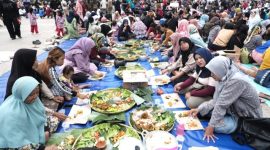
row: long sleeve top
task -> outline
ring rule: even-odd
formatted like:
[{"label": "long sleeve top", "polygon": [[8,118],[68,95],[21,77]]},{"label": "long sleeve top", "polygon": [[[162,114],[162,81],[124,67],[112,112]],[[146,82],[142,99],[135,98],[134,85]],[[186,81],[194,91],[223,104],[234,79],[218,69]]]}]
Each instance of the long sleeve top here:
[{"label": "long sleeve top", "polygon": [[221,29],[222,28],[218,25],[215,26],[210,29],[210,31],[208,37],[208,42],[214,42],[215,39]]},{"label": "long sleeve top", "polygon": [[165,34],[165,38],[163,42],[162,41],[162,45],[168,45],[168,43],[170,39],[170,37],[173,33],[173,31],[169,29],[167,29]]},{"label": "long sleeve top", "polygon": [[60,93],[64,93],[72,96],[76,96],[77,94],[78,93],[74,91],[66,85],[60,81],[59,77],[54,67],[53,67],[49,69],[49,72],[50,76],[52,85],[51,90],[53,94],[53,95],[58,96],[64,96]]},{"label": "long sleeve top", "polygon": [[212,115],[208,125],[213,127],[217,127],[222,126],[224,122],[223,121],[224,117],[227,113],[236,117],[245,117],[258,118],[262,117],[262,110],[260,106],[260,103],[259,98],[257,92],[251,84],[241,79],[232,79],[228,81],[227,81],[224,86],[222,90],[219,94],[219,97],[215,99],[209,101],[202,104],[198,107],[198,110],[202,116],[208,114],[212,109]]},{"label": "long sleeve top", "polygon": [[193,54],[190,54],[188,58],[188,60],[185,65],[186,66],[183,66],[182,61],[182,56],[180,56],[178,60],[171,65],[167,67],[167,70],[170,72],[174,71],[175,69],[179,68],[179,71],[182,71],[186,73],[187,74],[191,72],[195,69],[196,65],[196,63],[194,59]]},{"label": "long sleeve top", "polygon": [[204,85],[204,87],[200,89],[194,89],[190,91],[191,96],[203,97],[206,96],[213,96],[215,89],[216,82],[212,77],[204,78],[200,78],[196,72],[193,72],[195,73],[191,76],[180,85],[182,90],[183,89],[184,89],[188,87],[197,82],[200,84]]},{"label": "long sleeve top", "polygon": [[77,69],[81,72],[83,72],[91,75],[94,74],[95,70],[91,69],[89,62],[85,62],[85,58],[81,55],[83,54],[75,54],[73,57],[76,64],[76,66],[75,70]]},{"label": "long sleeve top", "polygon": [[104,59],[100,57],[99,58],[99,54],[110,54],[110,52],[106,50],[98,51],[99,50],[95,47],[93,48],[92,49],[90,56],[90,60],[96,60],[100,62],[105,62],[105,59]]}]

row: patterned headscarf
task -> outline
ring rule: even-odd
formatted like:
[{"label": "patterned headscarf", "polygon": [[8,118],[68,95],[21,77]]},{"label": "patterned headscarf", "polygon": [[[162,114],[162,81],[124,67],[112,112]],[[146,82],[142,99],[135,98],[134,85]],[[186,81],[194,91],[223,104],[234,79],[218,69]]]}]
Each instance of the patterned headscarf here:
[{"label": "patterned headscarf", "polygon": [[101,33],[96,33],[92,35],[92,39],[93,39],[98,49],[101,47],[102,47],[103,43],[104,39],[105,41],[105,36]]},{"label": "patterned headscarf", "polygon": [[174,56],[173,62],[174,62],[180,50],[179,40],[182,38],[181,34],[176,32],[177,33],[173,33],[170,37],[173,48],[173,58]]},{"label": "patterned headscarf", "polygon": [[183,18],[180,22],[179,20],[178,26],[176,30],[176,32],[180,33],[182,36],[183,37],[189,37],[188,27],[189,23],[188,20],[184,19]]},{"label": "patterned headscarf", "polygon": [[257,25],[258,26],[254,26],[250,33],[248,35],[244,42],[244,44],[250,43],[249,42],[253,36],[260,34],[261,30],[261,27]]}]

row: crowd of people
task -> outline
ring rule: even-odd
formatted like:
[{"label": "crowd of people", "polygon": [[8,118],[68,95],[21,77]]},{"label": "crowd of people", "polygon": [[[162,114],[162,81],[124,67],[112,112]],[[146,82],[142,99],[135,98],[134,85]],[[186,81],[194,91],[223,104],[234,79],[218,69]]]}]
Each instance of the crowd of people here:
[{"label": "crowd of people", "polygon": [[[65,40],[72,39],[78,39],[74,45],[66,52],[59,47],[54,47],[49,53],[46,59],[37,63],[35,50],[27,49],[20,49],[15,53],[7,86],[5,100],[0,106],[1,112],[0,116],[1,128],[6,130],[0,132],[0,148],[27,148],[32,149],[45,148],[44,145],[52,133],[56,131],[59,122],[65,120],[67,116],[57,111],[61,108],[64,102],[76,97],[83,99],[89,95],[80,94],[80,89],[89,86],[85,85],[78,86],[77,83],[85,83],[89,76],[103,76],[99,70],[99,64],[110,62],[109,59],[113,59],[116,52],[112,48],[116,42],[132,39],[151,40],[160,43],[153,49],[162,51],[162,61],[167,61],[170,65],[160,72],[169,75],[174,88],[174,92],[185,95],[191,115],[209,116],[210,120],[204,136],[208,141],[217,139],[213,132],[219,133],[230,134],[236,130],[238,117],[262,118],[262,109],[257,91],[248,81],[246,75],[254,77],[257,84],[270,88],[270,18],[269,5],[268,1],[234,0],[222,0],[218,1],[196,0],[163,1],[149,0],[101,0],[97,8],[88,8],[87,2],[83,0],[72,1],[58,0],[31,3],[27,1],[16,3],[10,0],[3,0],[0,4],[0,15],[12,39],[21,38],[20,27],[20,9],[25,9],[25,14],[30,20],[31,32],[39,33],[36,19],[46,17],[54,17],[56,34]],[[216,56],[216,52],[222,50],[229,50],[233,51],[237,47],[241,49],[239,59],[233,61],[229,58],[224,56]],[[254,68],[250,69],[243,67],[240,63],[255,63],[260,65],[259,69]],[[63,73],[58,73],[58,66]],[[29,127],[34,132],[28,132]],[[176,7],[171,3],[178,3]]]}]

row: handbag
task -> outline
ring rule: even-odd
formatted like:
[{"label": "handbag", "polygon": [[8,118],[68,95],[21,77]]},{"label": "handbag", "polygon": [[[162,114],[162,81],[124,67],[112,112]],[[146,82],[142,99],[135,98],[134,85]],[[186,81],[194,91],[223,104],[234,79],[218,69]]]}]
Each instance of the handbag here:
[{"label": "handbag", "polygon": [[260,70],[258,71],[254,80],[255,82],[265,87],[270,88],[270,69],[266,69],[264,70]]},{"label": "handbag", "polygon": [[245,47],[241,49],[240,55],[240,59],[243,64],[248,64],[249,62],[249,54],[250,54],[247,48],[245,48]]},{"label": "handbag", "polygon": [[259,118],[255,119],[247,118],[239,118],[238,122],[238,126],[237,129],[232,135],[233,140],[234,140],[239,144],[243,145],[246,144],[254,148],[254,149],[263,150],[269,150],[270,148],[270,127],[269,129],[270,123],[270,118]]}]

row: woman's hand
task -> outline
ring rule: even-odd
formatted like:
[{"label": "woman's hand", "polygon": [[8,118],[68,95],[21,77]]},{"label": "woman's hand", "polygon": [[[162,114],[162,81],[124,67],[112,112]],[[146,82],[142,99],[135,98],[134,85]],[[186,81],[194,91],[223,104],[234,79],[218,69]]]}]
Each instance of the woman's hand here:
[{"label": "woman's hand", "polygon": [[214,135],[214,127],[210,126],[209,126],[205,129],[205,133],[203,139],[203,140],[207,139],[208,144],[210,140],[211,139],[215,144],[215,139],[219,139]]},{"label": "woman's hand", "polygon": [[181,89],[181,83],[177,83],[174,87],[174,92],[178,93]]},{"label": "woman's hand", "polygon": [[85,94],[87,95],[78,93],[77,96],[78,98],[83,99],[88,99],[89,97],[89,95]]},{"label": "woman's hand", "polygon": [[171,82],[177,79],[179,77],[175,76],[172,76],[170,79]]},{"label": "woman's hand", "polygon": [[163,74],[168,74],[168,70],[166,69],[164,69],[160,72]]},{"label": "woman's hand", "polygon": [[185,95],[186,100],[188,100],[191,96],[190,92],[187,92]]},{"label": "woman's hand", "polygon": [[54,111],[53,116],[57,117],[60,121],[64,121],[67,117],[65,114],[57,112],[55,112]]},{"label": "woman's hand", "polygon": [[60,96],[56,96],[52,99],[56,102],[61,103],[65,102],[64,101],[64,97]]},{"label": "woman's hand", "polygon": [[188,112],[190,116],[195,117],[197,117],[197,115],[199,112],[199,110],[197,109],[190,109],[192,110],[188,110],[190,111]]}]

